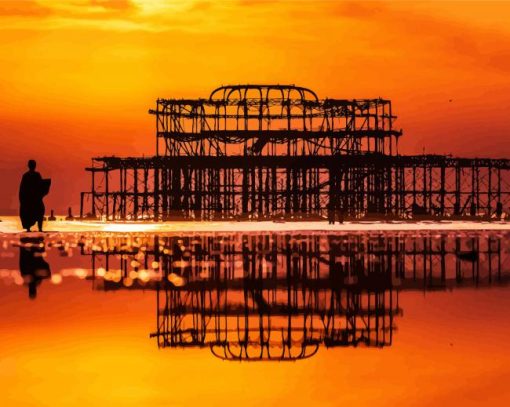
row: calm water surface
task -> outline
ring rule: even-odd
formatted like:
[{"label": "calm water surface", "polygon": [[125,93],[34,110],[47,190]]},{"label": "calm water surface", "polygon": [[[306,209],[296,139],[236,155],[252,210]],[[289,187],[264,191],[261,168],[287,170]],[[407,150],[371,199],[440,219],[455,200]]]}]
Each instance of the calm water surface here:
[{"label": "calm water surface", "polygon": [[510,292],[507,286],[510,276],[510,235],[506,232],[389,232],[361,233],[302,232],[298,233],[104,233],[50,233],[43,236],[0,234],[0,377],[3,405],[233,405],[288,405],[403,405],[509,405],[510,351],[507,344],[510,337]]}]

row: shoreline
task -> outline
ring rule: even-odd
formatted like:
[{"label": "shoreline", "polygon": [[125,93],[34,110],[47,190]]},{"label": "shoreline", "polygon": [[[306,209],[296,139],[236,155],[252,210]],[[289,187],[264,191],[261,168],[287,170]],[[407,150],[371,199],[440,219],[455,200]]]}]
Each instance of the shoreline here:
[{"label": "shoreline", "polygon": [[[460,221],[456,220],[448,221],[346,221],[341,224],[329,225],[327,221],[296,221],[284,222],[262,221],[202,221],[198,222],[190,221],[160,222],[110,222],[75,220],[71,221],[58,220],[45,222],[45,232],[50,233],[104,232],[138,233],[151,232],[249,232],[346,232],[411,231],[510,231],[510,222],[500,221]],[[18,217],[14,216],[1,217],[0,234],[24,234]],[[38,228],[34,227],[34,233]]]}]

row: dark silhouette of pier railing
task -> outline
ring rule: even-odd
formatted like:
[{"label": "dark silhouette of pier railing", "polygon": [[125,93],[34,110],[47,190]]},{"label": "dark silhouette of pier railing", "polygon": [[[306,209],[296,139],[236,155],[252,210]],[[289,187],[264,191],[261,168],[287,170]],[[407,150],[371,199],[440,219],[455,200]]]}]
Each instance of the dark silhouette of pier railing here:
[{"label": "dark silhouette of pier railing", "polygon": [[391,101],[383,99],[319,99],[313,91],[301,87],[282,85],[236,85],[217,88],[207,99],[158,99],[154,110],[148,111],[156,117],[156,155],[152,157],[98,157],[88,170],[92,177],[91,190],[81,194],[81,216],[111,220],[178,219],[210,220],[245,219],[323,219],[332,208],[342,218],[441,218],[500,219],[510,211],[510,161],[505,159],[456,158],[436,155],[408,156],[398,155],[398,144],[403,131],[395,129]]},{"label": "dark silhouette of pier railing", "polygon": [[490,232],[389,232],[334,234],[323,233],[259,234],[207,234],[118,236],[114,235],[93,239],[82,245],[82,254],[91,256],[95,288],[103,290],[132,289],[156,290],[157,296],[157,327],[151,336],[157,337],[159,347],[189,347],[208,348],[218,357],[230,360],[296,360],[312,356],[322,347],[369,346],[382,347],[391,345],[396,318],[401,314],[398,299],[399,292],[407,290],[435,290],[508,284],[509,279],[508,234]]}]

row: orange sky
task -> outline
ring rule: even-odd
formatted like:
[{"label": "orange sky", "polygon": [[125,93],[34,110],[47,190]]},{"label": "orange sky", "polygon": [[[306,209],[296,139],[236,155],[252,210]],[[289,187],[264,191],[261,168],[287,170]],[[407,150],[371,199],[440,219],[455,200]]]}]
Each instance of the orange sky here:
[{"label": "orange sky", "polygon": [[154,145],[154,120],[146,113],[157,97],[205,97],[214,87],[229,83],[263,82],[292,83],[312,88],[322,97],[354,98],[382,96],[393,100],[399,126],[405,130],[400,152],[413,153],[430,152],[510,157],[509,129],[510,69],[510,2],[411,2],[276,1],[236,0],[197,1],[190,0],[0,0],[0,134],[1,144],[0,179],[4,193],[0,195],[0,214],[17,208],[17,186],[28,158],[37,158],[42,174],[53,178],[53,190],[46,200],[47,209],[54,208],[59,212],[79,202],[79,192],[88,186],[88,179],[82,170],[92,156],[107,154],[152,154]]}]

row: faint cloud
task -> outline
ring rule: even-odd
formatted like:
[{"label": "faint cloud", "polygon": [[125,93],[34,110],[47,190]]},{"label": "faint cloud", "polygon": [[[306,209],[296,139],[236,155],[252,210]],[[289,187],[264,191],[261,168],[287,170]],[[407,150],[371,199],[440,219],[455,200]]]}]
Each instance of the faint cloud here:
[{"label": "faint cloud", "polygon": [[20,1],[18,0],[0,0],[0,17],[45,17],[53,14],[52,9],[41,5],[35,1],[29,0]]},{"label": "faint cloud", "polygon": [[129,0],[90,0],[90,4],[93,6],[97,6],[102,7],[106,9],[121,10],[125,11],[126,10],[131,10],[136,8],[136,6]]},{"label": "faint cloud", "polygon": [[[400,2],[396,3],[380,2],[361,2],[347,1],[347,2],[330,2],[331,14],[336,18],[356,19],[361,24],[360,31],[372,26],[370,31],[374,33],[373,43],[389,48],[396,48],[405,49],[409,47],[412,53],[432,53],[444,55],[444,60],[452,62],[461,58],[467,63],[484,67],[510,71],[510,59],[500,53],[502,49],[510,49],[510,38],[507,33],[486,27],[478,26],[470,22],[460,21],[449,15],[437,13],[433,15],[416,11],[411,3]],[[378,32],[384,33],[379,37]]]},{"label": "faint cloud", "polygon": [[263,5],[280,3],[280,1],[278,0],[238,0],[237,4],[241,6],[252,6]]},{"label": "faint cloud", "polygon": [[364,2],[346,1],[344,2],[334,2],[332,9],[334,15],[349,18],[354,18],[365,19],[376,15],[382,12],[386,11],[386,7],[380,2]]},{"label": "faint cloud", "polygon": [[211,9],[213,5],[211,1],[195,1],[190,8],[190,11],[198,10],[197,11],[203,10],[207,10]]},{"label": "faint cloud", "polygon": [[487,57],[487,64],[493,68],[497,70],[502,71],[507,74],[510,72],[510,53],[509,48],[504,49],[493,53]]}]

